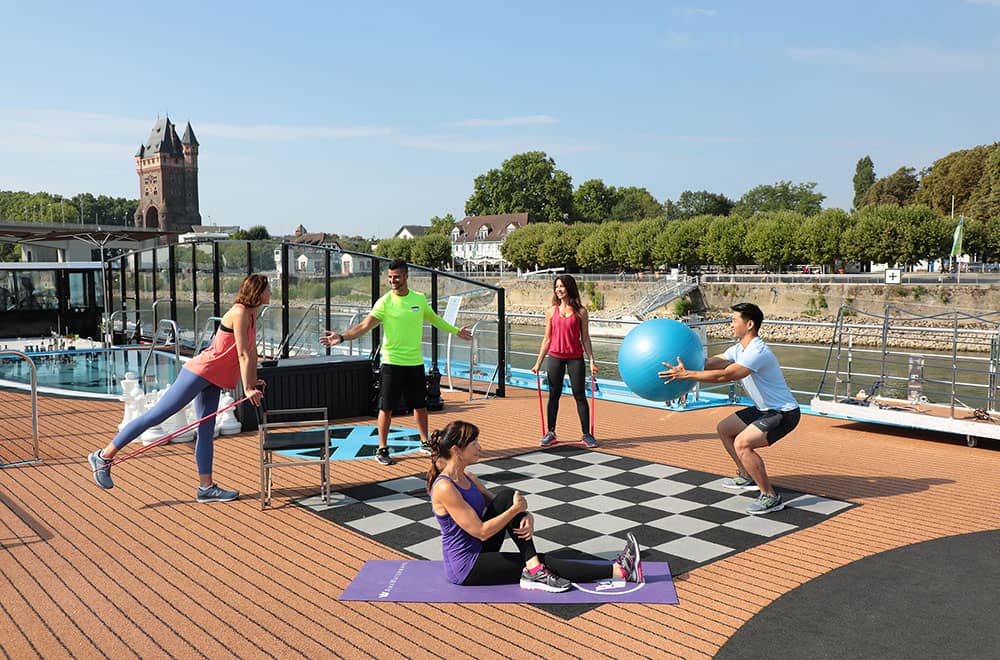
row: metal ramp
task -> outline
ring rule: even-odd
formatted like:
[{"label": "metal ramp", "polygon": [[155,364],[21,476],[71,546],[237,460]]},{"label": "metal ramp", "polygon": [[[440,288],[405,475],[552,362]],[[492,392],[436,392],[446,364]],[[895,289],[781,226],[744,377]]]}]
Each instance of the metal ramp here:
[{"label": "metal ramp", "polygon": [[1000,312],[975,315],[962,312],[948,312],[932,315],[917,314],[889,305],[881,318],[845,305],[839,311],[823,376],[810,406],[815,413],[856,421],[883,424],[962,435],[970,447],[975,447],[981,439],[1000,440],[1000,414],[997,410],[998,368],[1000,364]]},{"label": "metal ramp", "polygon": [[629,312],[638,319],[643,319],[645,315],[682,296],[698,288],[697,278],[686,275],[681,275],[675,280],[667,280],[641,298]]}]

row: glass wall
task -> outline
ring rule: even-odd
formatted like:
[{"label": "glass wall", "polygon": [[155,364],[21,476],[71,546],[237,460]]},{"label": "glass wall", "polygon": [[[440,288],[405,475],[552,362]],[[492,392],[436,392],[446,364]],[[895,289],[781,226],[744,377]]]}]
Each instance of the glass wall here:
[{"label": "glass wall", "polygon": [[258,317],[257,330],[258,351],[261,355],[270,356],[276,355],[282,343],[283,338],[282,301],[281,243],[266,241],[255,241],[250,243],[251,259],[251,273],[268,276],[271,292],[271,301],[269,305],[263,306]]},{"label": "glass wall", "polygon": [[[213,244],[177,245],[173,251],[174,264],[169,264],[169,253],[159,247],[127,256],[124,269],[111,275],[116,286],[125,281],[128,299],[134,297],[131,276],[136,262],[139,266],[140,284],[139,307],[144,310],[142,331],[147,338],[155,331],[150,312],[155,282],[157,299],[169,298],[171,279],[176,291],[176,317],[183,343],[190,349],[206,320],[215,314],[215,277],[219,282],[220,313],[229,308],[244,278],[251,272],[268,276],[272,292],[271,303],[258,311],[258,354],[263,358],[278,357],[287,350],[289,355],[316,355],[331,352],[318,344],[318,337],[325,327],[341,332],[363,320],[375,300],[389,289],[386,281],[387,259],[316,246],[306,246],[268,241],[217,241],[219,260],[213,260]],[[505,338],[508,328],[500,326],[502,315],[502,290],[486,283],[458,278],[452,274],[410,266],[409,288],[425,294],[441,315],[450,315],[456,325],[473,327],[477,338],[471,344],[439,331],[435,345],[431,325],[425,325],[423,353],[443,371],[450,366],[457,379],[473,377],[479,390],[487,387],[486,382],[499,382],[493,389],[502,395],[506,359]],[[333,352],[368,356],[381,337],[379,332],[373,332]],[[282,250],[288,250],[287,273],[282,266]],[[287,287],[288,309],[284,310],[282,292]],[[158,317],[165,318],[166,305],[158,305]],[[156,269],[152,268],[154,251],[157,255]],[[328,283],[331,303],[326,304]]]},{"label": "glass wall", "polygon": [[175,246],[173,271],[175,279],[176,303],[176,315],[175,319],[181,336],[192,341],[196,327],[194,315],[195,297],[195,283],[193,275],[195,244],[179,244]]},{"label": "glass wall", "polygon": [[[138,252],[139,294],[138,306],[139,310],[139,318],[142,324],[144,334],[151,335],[155,330],[155,321],[153,312],[154,292],[153,250]],[[158,314],[163,314],[164,310],[158,310]]]},{"label": "glass wall", "polygon": [[[209,243],[197,243],[194,248],[195,252],[196,273],[194,278],[197,290],[197,297],[193,310],[194,328],[195,332],[200,331],[205,325],[206,320],[216,315],[215,304],[214,279],[214,271],[215,267],[213,253],[213,245]],[[219,313],[224,313],[225,307]]]}]

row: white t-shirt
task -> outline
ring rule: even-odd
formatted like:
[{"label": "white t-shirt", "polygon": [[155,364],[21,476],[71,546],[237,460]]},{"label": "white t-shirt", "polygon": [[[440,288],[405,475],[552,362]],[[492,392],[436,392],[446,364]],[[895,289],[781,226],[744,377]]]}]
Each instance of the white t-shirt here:
[{"label": "white t-shirt", "polygon": [[741,383],[759,410],[777,410],[785,412],[799,408],[798,404],[787,385],[779,364],[774,354],[762,339],[755,337],[745,349],[739,342],[723,353],[726,359],[749,369],[752,373],[741,380]]}]

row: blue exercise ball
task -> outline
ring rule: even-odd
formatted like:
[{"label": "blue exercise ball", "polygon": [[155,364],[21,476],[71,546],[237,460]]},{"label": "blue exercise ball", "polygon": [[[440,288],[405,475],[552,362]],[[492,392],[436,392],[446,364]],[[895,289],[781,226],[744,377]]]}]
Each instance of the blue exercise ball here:
[{"label": "blue exercise ball", "polygon": [[672,319],[659,318],[646,321],[633,328],[622,341],[618,356],[618,368],[627,387],[639,397],[654,401],[671,401],[679,398],[693,388],[695,380],[674,381],[664,384],[657,374],[665,368],[662,363],[677,364],[678,356],[689,370],[701,370],[704,366],[704,350],[697,334],[685,324]]}]

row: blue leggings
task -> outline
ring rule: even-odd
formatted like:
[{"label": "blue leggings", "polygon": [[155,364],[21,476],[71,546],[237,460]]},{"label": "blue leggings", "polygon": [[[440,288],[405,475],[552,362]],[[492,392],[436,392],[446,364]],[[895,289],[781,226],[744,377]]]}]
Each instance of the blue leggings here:
[{"label": "blue leggings", "polygon": [[[186,369],[182,368],[176,380],[152,408],[126,425],[115,438],[112,444],[118,449],[133,441],[149,428],[162,422],[179,411],[194,399],[196,415],[200,419],[217,410],[221,389],[203,378]],[[198,426],[195,456],[199,474],[211,474],[213,464],[215,416],[204,421]]]}]

